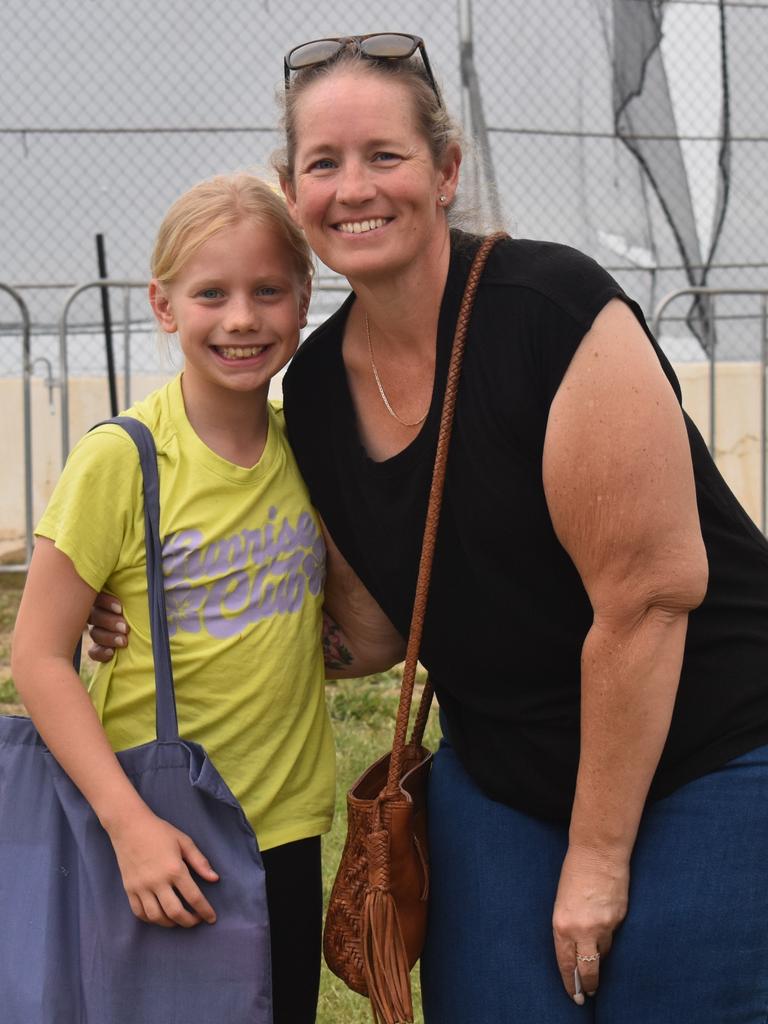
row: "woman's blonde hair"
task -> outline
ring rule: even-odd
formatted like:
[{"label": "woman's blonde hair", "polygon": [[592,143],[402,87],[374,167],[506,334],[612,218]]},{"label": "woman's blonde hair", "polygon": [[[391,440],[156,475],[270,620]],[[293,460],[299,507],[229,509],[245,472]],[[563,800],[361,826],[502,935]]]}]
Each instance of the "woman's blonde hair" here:
[{"label": "woman's blonde hair", "polygon": [[448,113],[433,89],[418,58],[399,60],[376,59],[361,55],[359,51],[347,47],[341,49],[335,57],[323,64],[298,71],[292,77],[290,87],[278,101],[282,108],[281,124],[284,134],[284,147],[272,156],[272,165],[283,181],[293,182],[295,170],[297,107],[303,92],[314,82],[337,72],[350,71],[386,76],[394,81],[402,82],[409,90],[414,106],[418,128],[429,147],[435,166],[440,166],[451,144],[461,147],[462,141],[461,129]]},{"label": "woman's blonde hair", "polygon": [[197,184],[181,195],[168,209],[158,232],[151,258],[151,274],[161,283],[172,282],[192,255],[215,233],[249,219],[273,230],[290,251],[299,280],[305,281],[311,278],[314,268],[312,253],[302,232],[292,220],[283,197],[267,183],[255,176],[244,172],[228,175],[218,175]]}]

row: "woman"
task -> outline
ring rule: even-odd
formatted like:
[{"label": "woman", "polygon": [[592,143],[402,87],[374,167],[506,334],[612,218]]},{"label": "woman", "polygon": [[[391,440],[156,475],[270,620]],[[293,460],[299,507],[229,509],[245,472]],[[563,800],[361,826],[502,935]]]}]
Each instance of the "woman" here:
[{"label": "woman", "polygon": [[[696,429],[680,410],[678,382],[635,305],[605,271],[579,252],[553,244],[508,240],[495,247],[479,287],[462,372],[422,656],[435,684],[445,736],[435,759],[429,793],[432,878],[429,933],[421,967],[425,1019],[432,1024],[594,1020],[603,1024],[763,1022],[768,1001],[768,800],[768,546],[721,480]],[[300,350],[284,380],[285,409],[291,443],[330,536],[327,603],[345,627],[355,676],[401,659],[408,626],[445,374],[459,300],[478,239],[449,229],[447,214],[458,192],[461,149],[418,38],[388,35],[304,44],[286,58],[286,151],[278,168],[290,210],[322,262],[348,278],[354,293]]]}]

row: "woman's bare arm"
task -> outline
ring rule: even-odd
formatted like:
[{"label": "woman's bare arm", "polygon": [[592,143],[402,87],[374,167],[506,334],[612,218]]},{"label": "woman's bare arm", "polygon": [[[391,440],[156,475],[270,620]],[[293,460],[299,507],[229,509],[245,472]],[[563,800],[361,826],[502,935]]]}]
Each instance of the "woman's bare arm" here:
[{"label": "woman's bare arm", "polygon": [[[625,304],[615,299],[604,308],[577,351],[551,407],[545,444],[543,466],[546,499],[557,535],[579,571],[595,615],[582,652],[581,713],[581,753],[566,856],[555,905],[553,921],[558,962],[566,989],[574,995],[575,944],[582,955],[608,951],[613,932],[626,914],[630,858],[647,793],[668,732],[682,664],[688,613],[702,601],[707,584],[707,562],[699,525],[689,445],[680,407],[638,322]],[[597,988],[599,960],[578,963],[586,992]]]},{"label": "woman's bare arm", "polygon": [[[113,752],[90,699],[73,667],[72,656],[96,592],[78,576],[70,559],[45,538],[37,538],[13,636],[12,674],[25,706],[49,749],[92,807],[112,842],[131,908],[140,919],[168,927],[178,924],[189,928],[203,920],[214,922],[215,913],[187,869],[187,863],[209,882],[218,878],[203,854],[187,836],[152,813],[127,778]],[[182,895],[194,912],[185,908],[178,895]]]},{"label": "woman's bare arm", "polygon": [[345,678],[362,676],[385,670],[404,658],[406,642],[365,587],[339,550],[323,524],[327,553],[327,575],[325,587],[325,615],[323,631],[323,644],[327,678]]}]

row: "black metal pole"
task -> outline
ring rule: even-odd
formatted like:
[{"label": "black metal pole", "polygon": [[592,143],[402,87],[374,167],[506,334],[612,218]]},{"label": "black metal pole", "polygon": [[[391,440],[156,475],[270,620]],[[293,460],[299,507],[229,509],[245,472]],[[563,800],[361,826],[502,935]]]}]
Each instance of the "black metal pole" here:
[{"label": "black metal pole", "polygon": [[[119,410],[118,405],[112,331],[112,323],[108,287],[100,288],[107,368],[111,416],[116,416]],[[108,278],[104,239],[103,234],[99,233],[95,235],[96,243],[99,279],[105,280]]]}]

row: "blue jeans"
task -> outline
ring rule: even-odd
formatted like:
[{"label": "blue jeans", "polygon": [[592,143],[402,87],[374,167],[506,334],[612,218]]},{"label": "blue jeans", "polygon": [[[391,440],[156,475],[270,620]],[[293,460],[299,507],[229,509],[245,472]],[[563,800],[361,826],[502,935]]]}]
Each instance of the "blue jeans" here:
[{"label": "blue jeans", "polygon": [[431,888],[429,929],[421,969],[425,1024],[766,1024],[768,1020],[768,747],[760,748],[689,784],[646,808],[633,855],[629,912],[602,964],[598,994],[579,1008],[566,994],[557,971],[550,920],[568,829],[532,818],[484,796],[467,776],[451,747],[444,740],[435,758],[429,793]]}]

